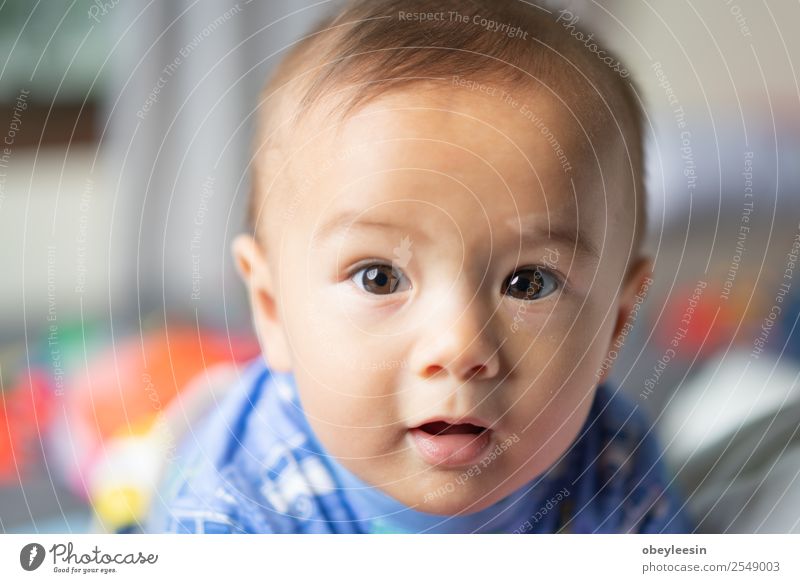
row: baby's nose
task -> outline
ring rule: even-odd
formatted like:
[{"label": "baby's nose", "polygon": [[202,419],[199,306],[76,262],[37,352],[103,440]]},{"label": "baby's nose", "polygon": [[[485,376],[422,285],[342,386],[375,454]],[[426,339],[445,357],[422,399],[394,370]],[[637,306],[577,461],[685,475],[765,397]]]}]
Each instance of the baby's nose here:
[{"label": "baby's nose", "polygon": [[471,306],[463,307],[459,314],[457,310],[450,310],[451,316],[443,315],[434,321],[429,322],[425,329],[426,340],[420,343],[416,351],[415,366],[418,374],[423,378],[430,378],[440,375],[451,375],[460,381],[488,379],[498,376],[500,369],[500,350],[502,343],[495,340],[491,327],[491,313],[474,302]]}]

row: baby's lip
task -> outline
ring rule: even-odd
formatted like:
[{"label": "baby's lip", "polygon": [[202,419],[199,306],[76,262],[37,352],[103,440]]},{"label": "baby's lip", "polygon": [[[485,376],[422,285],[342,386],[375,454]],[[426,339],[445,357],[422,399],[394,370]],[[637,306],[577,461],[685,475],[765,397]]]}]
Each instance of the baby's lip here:
[{"label": "baby's lip", "polygon": [[475,417],[463,418],[433,417],[409,429],[408,435],[417,452],[424,461],[436,467],[451,469],[477,463],[485,453],[493,439],[493,431],[487,421]]}]

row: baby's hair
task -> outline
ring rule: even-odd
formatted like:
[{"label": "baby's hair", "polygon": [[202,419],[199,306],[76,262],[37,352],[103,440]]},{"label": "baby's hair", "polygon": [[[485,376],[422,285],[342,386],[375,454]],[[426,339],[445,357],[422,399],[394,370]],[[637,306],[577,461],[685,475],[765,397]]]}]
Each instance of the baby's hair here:
[{"label": "baby's hair", "polygon": [[267,198],[272,198],[284,186],[278,181],[289,154],[285,150],[288,139],[310,112],[320,109],[343,120],[358,107],[388,92],[419,84],[438,84],[446,88],[455,77],[501,83],[526,91],[549,93],[569,107],[592,141],[615,131],[623,142],[633,182],[627,192],[633,192],[634,218],[633,257],[642,244],[646,222],[643,176],[643,116],[636,89],[620,61],[598,41],[577,26],[577,19],[564,11],[553,11],[524,0],[348,0],[340,11],[326,18],[293,46],[261,93],[254,143],[248,221],[253,234],[259,239],[259,225]]}]

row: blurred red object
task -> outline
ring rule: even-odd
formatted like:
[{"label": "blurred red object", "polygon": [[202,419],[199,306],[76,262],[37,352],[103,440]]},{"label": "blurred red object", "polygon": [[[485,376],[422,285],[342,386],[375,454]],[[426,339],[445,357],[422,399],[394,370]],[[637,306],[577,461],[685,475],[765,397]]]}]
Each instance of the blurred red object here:
[{"label": "blurred red object", "polygon": [[42,440],[52,417],[54,396],[48,384],[47,373],[32,369],[29,374],[23,374],[17,384],[9,390],[0,393],[0,483],[19,483],[27,476],[34,460],[39,459],[44,448]]},{"label": "blurred red object", "polygon": [[198,374],[206,369],[223,362],[240,362],[251,359],[260,353],[258,343],[252,338],[234,338],[189,328],[168,328],[151,332],[141,338],[133,337],[93,357],[87,370],[69,380],[65,390],[71,417],[94,435],[93,441],[100,441],[120,432],[135,431],[159,412]]}]

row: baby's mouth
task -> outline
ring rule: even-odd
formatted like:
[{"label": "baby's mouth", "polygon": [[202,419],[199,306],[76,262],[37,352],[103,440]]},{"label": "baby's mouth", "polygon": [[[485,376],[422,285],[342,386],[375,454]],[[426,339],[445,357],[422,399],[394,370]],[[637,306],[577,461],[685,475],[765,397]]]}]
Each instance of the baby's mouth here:
[{"label": "baby's mouth", "polygon": [[436,436],[440,435],[463,434],[472,434],[477,435],[487,430],[487,428],[469,423],[450,424],[444,421],[434,421],[422,425],[418,428],[424,432]]},{"label": "baby's mouth", "polygon": [[482,457],[490,442],[492,430],[485,426],[470,422],[452,423],[442,420],[436,420],[424,423],[414,428],[410,429],[409,433],[416,448],[423,460],[432,465],[449,468],[469,465],[477,463]]}]

